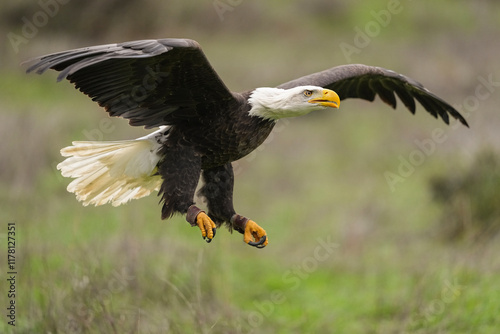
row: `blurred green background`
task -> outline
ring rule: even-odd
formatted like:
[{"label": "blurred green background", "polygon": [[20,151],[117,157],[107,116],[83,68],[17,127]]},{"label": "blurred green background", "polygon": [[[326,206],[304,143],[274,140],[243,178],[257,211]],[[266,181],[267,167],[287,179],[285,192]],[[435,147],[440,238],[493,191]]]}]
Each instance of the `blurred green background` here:
[{"label": "blurred green background", "polygon": [[[500,104],[500,3],[496,1],[329,1],[325,0],[277,1],[224,0],[192,1],[70,0],[10,1],[0,3],[0,30],[4,39],[0,53],[0,132],[4,141],[0,146],[1,246],[0,267],[1,333],[497,333],[499,327],[500,293],[499,194]],[[65,189],[70,180],[62,178],[55,167],[62,159],[58,150],[76,140],[120,140],[146,135],[145,129],[129,127],[124,119],[110,119],[97,105],[66,82],[55,83],[56,74],[26,75],[20,63],[31,57],[78,47],[138,39],[182,37],[198,40],[212,64],[231,89],[237,92],[261,86],[273,86],[297,77],[344,63],[360,63],[385,67],[410,76],[458,108],[470,123],[470,130],[453,123],[449,126],[429,116],[420,106],[414,116],[401,106],[394,111],[381,102],[346,100],[338,111],[318,113],[282,121],[260,149],[236,163],[235,205],[238,212],[257,221],[269,233],[270,245],[261,251],[244,245],[241,235],[221,230],[208,246],[181,216],[161,222],[157,196],[151,196],[120,207],[84,207]],[[7,325],[7,223],[16,223],[16,328]]]}]

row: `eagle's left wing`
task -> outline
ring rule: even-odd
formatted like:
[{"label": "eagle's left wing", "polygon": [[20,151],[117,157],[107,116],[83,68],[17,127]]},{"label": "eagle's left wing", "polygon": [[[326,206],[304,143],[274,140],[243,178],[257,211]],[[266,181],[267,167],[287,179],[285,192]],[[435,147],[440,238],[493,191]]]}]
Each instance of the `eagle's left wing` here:
[{"label": "eagle's left wing", "polygon": [[216,104],[219,110],[224,110],[224,106],[235,103],[235,99],[210,64],[196,41],[185,39],[161,39],[157,40],[145,40],[89,47],[61,52],[44,56],[30,60],[27,72],[42,73],[48,69],[59,71],[58,81],[66,78],[105,109],[112,116],[119,116],[130,120],[131,125],[149,128],[172,124],[182,120],[203,117]]}]

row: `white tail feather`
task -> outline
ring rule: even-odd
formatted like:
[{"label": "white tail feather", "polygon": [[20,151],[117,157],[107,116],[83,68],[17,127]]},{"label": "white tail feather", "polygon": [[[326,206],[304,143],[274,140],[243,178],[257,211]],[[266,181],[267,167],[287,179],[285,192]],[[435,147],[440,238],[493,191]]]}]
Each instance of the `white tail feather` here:
[{"label": "white tail feather", "polygon": [[83,201],[83,205],[93,204],[97,206],[111,202],[114,207],[125,203],[132,199],[137,199],[148,195],[152,192],[159,190],[161,183],[161,177],[155,174],[156,166],[160,159],[158,151],[161,146],[155,135],[158,131],[148,136],[133,140],[102,142],[81,141],[73,142],[71,146],[62,149],[61,153],[66,159],[57,166],[64,177],[76,178],[68,185],[67,190],[76,194],[78,200]]}]

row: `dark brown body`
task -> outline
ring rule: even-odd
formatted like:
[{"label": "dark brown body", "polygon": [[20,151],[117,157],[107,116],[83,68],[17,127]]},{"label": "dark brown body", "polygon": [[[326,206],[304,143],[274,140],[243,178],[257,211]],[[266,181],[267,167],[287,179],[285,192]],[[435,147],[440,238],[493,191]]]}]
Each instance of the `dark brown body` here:
[{"label": "dark brown body", "polygon": [[254,116],[249,116],[248,112],[251,107],[247,102],[247,97],[249,93],[243,94],[234,94],[238,102],[232,106],[226,107],[230,110],[221,110],[221,117],[213,118],[213,112],[207,113],[209,117],[202,117],[177,124],[171,128],[167,145],[175,147],[185,145],[194,147],[196,152],[201,156],[202,169],[213,168],[242,158],[250,153],[263,143],[273,129],[275,122],[267,120]]},{"label": "dark brown body", "polygon": [[235,94],[236,103],[227,110],[220,110],[222,118],[203,117],[178,123],[170,128],[167,141],[161,151],[163,157],[159,164],[159,172],[164,181],[160,191],[164,204],[162,210],[162,219],[168,218],[176,212],[185,213],[192,204],[195,190],[201,174],[204,182],[199,194],[204,197],[207,203],[209,216],[219,225],[224,222],[229,223],[231,218],[235,213],[232,200],[234,179],[231,162],[242,158],[250,153],[263,143],[273,129],[275,122],[247,114],[251,107],[247,102],[249,93]]}]

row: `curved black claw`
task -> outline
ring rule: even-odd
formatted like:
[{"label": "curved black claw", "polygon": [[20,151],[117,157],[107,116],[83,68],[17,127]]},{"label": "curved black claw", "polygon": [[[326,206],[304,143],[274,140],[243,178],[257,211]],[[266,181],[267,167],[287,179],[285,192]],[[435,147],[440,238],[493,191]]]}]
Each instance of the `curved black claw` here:
[{"label": "curved black claw", "polygon": [[248,245],[253,246],[257,248],[263,248],[266,246],[262,244],[266,241],[266,235],[264,235],[258,242],[254,242],[252,241],[248,242]]},{"label": "curved black claw", "polygon": [[215,236],[216,234],[216,228],[212,228],[213,233],[213,237],[212,239],[206,238],[208,237],[203,237],[206,242],[209,243],[212,241]]}]

